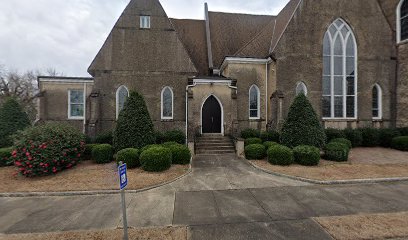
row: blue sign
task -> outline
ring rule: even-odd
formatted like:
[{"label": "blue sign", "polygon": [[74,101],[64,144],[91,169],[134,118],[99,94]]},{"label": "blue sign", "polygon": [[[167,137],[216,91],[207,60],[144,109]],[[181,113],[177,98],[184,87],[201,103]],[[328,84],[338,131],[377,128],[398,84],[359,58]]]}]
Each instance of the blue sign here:
[{"label": "blue sign", "polygon": [[127,179],[127,167],[126,163],[124,164],[119,166],[118,168],[120,184],[120,190],[124,190],[122,189],[126,188],[128,182]]}]

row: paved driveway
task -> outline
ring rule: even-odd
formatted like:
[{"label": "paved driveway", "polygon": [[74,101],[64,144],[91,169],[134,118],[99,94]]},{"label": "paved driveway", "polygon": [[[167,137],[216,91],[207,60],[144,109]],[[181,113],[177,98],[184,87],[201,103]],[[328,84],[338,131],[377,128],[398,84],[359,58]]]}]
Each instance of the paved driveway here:
[{"label": "paved driveway", "polygon": [[[317,216],[332,216],[362,213],[379,213],[408,211],[408,182],[381,184],[322,186],[312,185],[267,174],[253,168],[243,160],[227,154],[227,156],[198,156],[194,161],[192,174],[166,186],[136,194],[127,194],[129,227],[167,226],[172,225],[189,225],[192,239],[332,239],[317,223],[309,218]],[[120,199],[118,195],[102,195],[98,196],[7,198],[0,198],[0,233],[16,233],[79,230],[114,228],[122,225],[120,213]]]}]

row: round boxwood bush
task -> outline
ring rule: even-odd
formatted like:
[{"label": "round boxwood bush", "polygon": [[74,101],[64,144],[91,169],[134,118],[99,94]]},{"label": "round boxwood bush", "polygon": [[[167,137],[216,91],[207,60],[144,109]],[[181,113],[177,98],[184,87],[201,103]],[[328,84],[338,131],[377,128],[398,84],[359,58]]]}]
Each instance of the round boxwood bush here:
[{"label": "round boxwood bush", "polygon": [[145,147],[141,148],[139,152],[140,152],[140,154],[145,151],[153,147],[158,147],[162,145],[159,144],[150,144],[152,145],[143,146]]},{"label": "round boxwood bush", "polygon": [[276,146],[272,146],[267,150],[268,162],[274,165],[279,165],[286,166],[290,165],[294,163],[294,155],[292,149],[282,145],[274,145]]},{"label": "round boxwood bush", "polygon": [[261,138],[263,142],[268,142],[266,141],[273,142],[279,142],[280,136],[280,134],[276,131],[270,130],[268,131],[264,131],[260,134],[260,138]]},{"label": "round boxwood bush", "polygon": [[376,147],[380,145],[380,133],[378,129],[370,128],[365,128],[361,129],[363,140],[363,141],[362,145],[365,147]]},{"label": "round boxwood bush", "polygon": [[251,160],[257,160],[264,159],[266,154],[266,149],[264,145],[260,144],[252,144],[245,147],[245,153],[246,159]]},{"label": "round boxwood bush", "polygon": [[350,140],[343,138],[337,138],[333,139],[329,142],[337,142],[345,144],[350,149],[352,148],[352,144]]},{"label": "round boxwood bush", "polygon": [[259,138],[247,138],[244,143],[246,147],[247,146],[253,144],[262,144],[262,140]]},{"label": "round boxwood bush", "polygon": [[172,163],[175,164],[179,164],[183,165],[188,164],[190,163],[191,155],[189,148],[186,146],[181,144],[170,142],[168,142],[162,145],[165,147],[169,149],[171,151],[172,155]]},{"label": "round boxwood bush", "polygon": [[349,152],[349,148],[346,144],[338,142],[331,142],[325,146],[324,151],[324,156],[323,158],[327,160],[336,161],[340,162],[347,161],[348,159]]},{"label": "round boxwood bush", "polygon": [[7,148],[0,148],[0,167],[10,166],[13,165],[12,154],[13,148],[11,147]]},{"label": "round boxwood bush", "polygon": [[295,162],[301,165],[308,166],[315,166],[319,164],[320,158],[320,150],[317,148],[313,146],[309,146],[303,145],[304,146],[299,146],[294,148],[293,150]]},{"label": "round boxwood bush", "polygon": [[260,131],[255,129],[246,129],[242,131],[241,132],[241,136],[243,139],[252,138],[259,138],[260,136]]},{"label": "round boxwood bush", "polygon": [[408,136],[408,127],[402,127],[404,128],[399,128],[397,129],[400,133],[401,136]]},{"label": "round boxwood bush", "polygon": [[85,138],[83,134],[75,128],[69,125],[52,123],[41,125],[18,132],[15,138],[15,144],[12,156],[16,167],[21,174],[28,177],[43,176],[53,174],[74,166],[79,162],[84,151],[85,143]]},{"label": "round boxwood bush", "polygon": [[86,143],[84,152],[82,156],[82,160],[87,161],[87,160],[91,160],[92,158],[92,153],[93,147],[94,147],[100,144],[87,144]]},{"label": "round boxwood bush", "polygon": [[332,128],[327,128],[326,130],[325,128],[326,139],[327,137],[327,142],[329,142],[334,139],[341,138],[346,138],[345,132],[343,130]]},{"label": "round boxwood bush", "polygon": [[180,144],[185,144],[185,140],[186,138],[185,133],[179,130],[170,130],[172,131],[168,131],[163,134],[164,140],[164,142],[176,142]]},{"label": "round boxwood bush", "polygon": [[408,151],[408,136],[400,136],[402,137],[397,137],[393,139],[391,145],[393,149],[395,149],[403,151]]},{"label": "round boxwood bush", "polygon": [[112,145],[113,143],[113,135],[112,131],[107,131],[109,132],[104,132],[97,135],[96,136],[93,141],[94,143],[99,144],[108,144]]},{"label": "round boxwood bush", "polygon": [[362,134],[360,130],[361,129],[354,129],[348,128],[344,130],[344,132],[346,139],[350,140],[352,144],[352,147],[357,147],[362,146],[363,138]]},{"label": "round boxwood bush", "polygon": [[127,149],[120,150],[120,151],[116,153],[116,161],[119,165],[120,162],[125,163],[126,163],[128,168],[131,169],[136,168],[140,166],[139,156],[139,152],[138,149],[131,148],[127,148]]},{"label": "round boxwood bush", "polygon": [[264,142],[263,145],[267,148],[265,149],[269,149],[269,147],[276,145],[280,145],[276,142],[266,141],[268,142]]},{"label": "round boxwood bush", "polygon": [[113,158],[114,150],[112,146],[108,144],[101,144],[94,146],[92,149],[92,159],[98,164],[102,164],[109,163],[113,161]]},{"label": "round boxwood bush", "polygon": [[382,147],[389,148],[391,147],[392,140],[397,137],[401,136],[400,132],[396,129],[390,128],[379,129],[380,139],[380,144]]},{"label": "round boxwood bush", "polygon": [[148,149],[141,153],[140,158],[140,162],[143,170],[150,172],[159,172],[164,171],[170,168],[172,163],[172,155],[171,151],[167,148],[160,146],[155,146]]}]

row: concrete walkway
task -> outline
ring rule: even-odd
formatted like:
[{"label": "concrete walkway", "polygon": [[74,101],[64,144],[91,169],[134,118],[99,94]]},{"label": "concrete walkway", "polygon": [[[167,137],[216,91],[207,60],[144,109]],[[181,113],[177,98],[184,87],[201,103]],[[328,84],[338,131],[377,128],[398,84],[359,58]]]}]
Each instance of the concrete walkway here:
[{"label": "concrete walkway", "polygon": [[[143,227],[177,225],[189,225],[192,239],[332,239],[317,223],[309,218],[319,216],[332,216],[362,213],[379,213],[408,211],[408,182],[380,184],[356,185],[318,186],[270,175],[253,168],[241,159],[237,159],[233,155],[215,156],[197,156],[193,164],[193,173],[171,184],[145,192],[127,195],[129,227]],[[120,195],[102,195],[98,196],[50,197],[0,198],[0,233],[20,233],[99,229],[121,227],[120,202]]]}]

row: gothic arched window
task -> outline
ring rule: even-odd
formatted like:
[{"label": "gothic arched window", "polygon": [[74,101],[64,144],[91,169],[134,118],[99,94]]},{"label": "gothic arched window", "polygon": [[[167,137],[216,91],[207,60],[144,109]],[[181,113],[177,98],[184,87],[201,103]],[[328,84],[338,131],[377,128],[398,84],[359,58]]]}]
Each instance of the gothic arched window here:
[{"label": "gothic arched window", "polygon": [[298,94],[303,93],[306,97],[308,92],[306,85],[304,84],[306,83],[300,82],[299,82],[296,87],[296,95],[300,95]]},{"label": "gothic arched window", "polygon": [[161,118],[164,119],[173,119],[173,92],[171,88],[169,87],[164,87],[161,94]]},{"label": "gothic arched window", "polygon": [[256,85],[252,85],[249,90],[249,118],[252,119],[259,119],[260,117],[260,93],[259,89]]},{"label": "gothic arched window", "polygon": [[126,100],[129,96],[129,92],[126,86],[121,86],[117,89],[116,96],[116,118],[118,118],[120,112],[123,108]]},{"label": "gothic arched window", "polygon": [[372,92],[372,114],[374,119],[381,119],[382,117],[382,91],[381,87],[377,84],[373,87]]},{"label": "gothic arched window", "polygon": [[403,41],[408,40],[408,0],[401,0],[397,8],[397,41],[399,42]]}]

